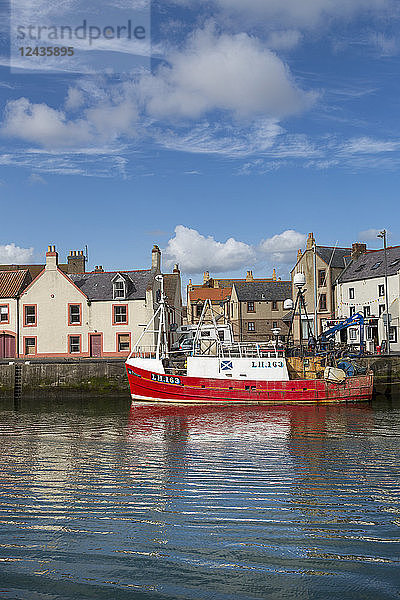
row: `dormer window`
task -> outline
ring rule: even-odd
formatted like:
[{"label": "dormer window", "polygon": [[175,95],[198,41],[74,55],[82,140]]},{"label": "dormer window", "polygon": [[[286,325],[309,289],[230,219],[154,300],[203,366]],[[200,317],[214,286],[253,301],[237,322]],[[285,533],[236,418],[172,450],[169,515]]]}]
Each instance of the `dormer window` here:
[{"label": "dormer window", "polygon": [[126,282],[123,277],[119,276],[113,279],[113,299],[126,299],[127,290],[126,289]]}]

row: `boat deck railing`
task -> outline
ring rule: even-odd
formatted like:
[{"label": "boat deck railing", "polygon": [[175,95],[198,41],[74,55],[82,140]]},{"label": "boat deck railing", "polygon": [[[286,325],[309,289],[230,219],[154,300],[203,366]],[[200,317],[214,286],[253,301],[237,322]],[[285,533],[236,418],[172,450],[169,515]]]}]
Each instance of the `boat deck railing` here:
[{"label": "boat deck railing", "polygon": [[270,344],[262,343],[248,343],[236,342],[238,343],[226,344],[221,345],[219,355],[222,358],[267,358],[271,357],[278,358],[284,358],[284,352],[283,348],[276,348]]},{"label": "boat deck railing", "polygon": [[[228,358],[283,358],[285,354],[282,347],[276,348],[270,344],[264,343],[241,342],[231,343],[221,343],[214,340],[199,343],[196,349],[192,351],[170,351],[168,355],[177,357],[182,356],[182,358],[186,356]],[[146,346],[138,346],[133,349],[129,357],[151,358],[155,358],[157,349],[155,345],[150,345]]]}]

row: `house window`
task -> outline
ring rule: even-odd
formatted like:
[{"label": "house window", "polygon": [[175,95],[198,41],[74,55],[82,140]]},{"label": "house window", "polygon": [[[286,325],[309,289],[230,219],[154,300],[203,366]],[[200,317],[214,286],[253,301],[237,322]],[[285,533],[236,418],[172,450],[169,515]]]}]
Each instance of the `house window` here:
[{"label": "house window", "polygon": [[276,329],[278,327],[278,323],[277,321],[273,321],[273,329]]},{"label": "house window", "polygon": [[254,302],[248,302],[247,305],[247,312],[255,312],[255,306]]},{"label": "house window", "polygon": [[380,297],[384,297],[385,295],[385,288],[384,284],[380,284],[382,285],[378,285],[378,296]]},{"label": "house window", "polygon": [[69,353],[80,353],[81,349],[81,337],[79,336],[69,336]]},{"label": "house window", "polygon": [[322,270],[318,270],[318,286],[320,287],[324,287],[326,284],[326,270],[324,269]]},{"label": "house window", "polygon": [[0,305],[0,323],[8,323],[9,321],[9,306],[7,305]]},{"label": "house window", "polygon": [[385,311],[385,306],[384,304],[380,304],[379,307],[379,318]]},{"label": "house window", "polygon": [[127,305],[114,305],[113,310],[113,324],[120,324],[122,323],[127,324]]},{"label": "house window", "polygon": [[24,325],[27,326],[33,326],[37,324],[36,317],[36,305],[25,305],[24,308]]},{"label": "house window", "polygon": [[249,320],[248,325],[248,331],[251,332],[255,332],[255,322],[250,322]]},{"label": "house window", "polygon": [[397,343],[397,328],[395,327],[390,327],[389,330],[389,341],[393,343]]},{"label": "house window", "polygon": [[363,309],[364,317],[369,317],[370,315],[370,306],[364,306]]},{"label": "house window", "polygon": [[349,299],[354,299],[354,292],[355,294],[354,288],[349,288]]},{"label": "house window", "polygon": [[355,314],[355,306],[350,306],[350,316],[351,316]]},{"label": "house window", "polygon": [[80,304],[76,305],[70,304],[69,307],[69,325],[80,325],[81,323],[81,306]]},{"label": "house window", "polygon": [[272,301],[272,310],[278,310],[278,302],[276,301]]},{"label": "house window", "polygon": [[196,307],[196,317],[201,317],[202,312],[203,308],[203,305],[201,304],[197,304]]},{"label": "house window", "polygon": [[29,355],[36,354],[36,338],[25,338],[24,348],[25,354],[25,355]]},{"label": "house window", "polygon": [[126,296],[126,286],[125,281],[121,280],[114,281],[113,286],[113,298],[116,299],[124,299]]},{"label": "house window", "polygon": [[130,338],[129,334],[118,334],[117,338],[118,352],[129,352],[130,348]]},{"label": "house window", "polygon": [[349,331],[349,337],[351,341],[355,341],[357,338],[357,329],[353,328],[350,328]]},{"label": "house window", "polygon": [[324,311],[327,310],[327,303],[326,294],[321,294],[319,298],[319,309],[320,311]]}]

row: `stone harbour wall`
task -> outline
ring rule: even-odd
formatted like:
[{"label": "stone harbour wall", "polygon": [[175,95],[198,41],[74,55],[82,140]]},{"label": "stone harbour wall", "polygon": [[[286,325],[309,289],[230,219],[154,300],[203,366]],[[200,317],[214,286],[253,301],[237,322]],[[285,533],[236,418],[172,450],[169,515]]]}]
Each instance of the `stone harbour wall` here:
[{"label": "stone harbour wall", "polygon": [[45,361],[0,361],[0,398],[14,398],[16,393],[23,397],[29,397],[33,398],[56,393],[58,396],[79,395],[106,396],[117,395],[124,396],[129,399],[129,386],[126,374],[124,360],[118,359],[83,359],[85,360]]}]

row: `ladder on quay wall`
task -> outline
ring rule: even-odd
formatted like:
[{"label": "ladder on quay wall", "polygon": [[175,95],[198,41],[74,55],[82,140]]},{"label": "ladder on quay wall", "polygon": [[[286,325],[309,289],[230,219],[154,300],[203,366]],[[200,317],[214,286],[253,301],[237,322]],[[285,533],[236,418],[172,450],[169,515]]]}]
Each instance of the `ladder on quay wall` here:
[{"label": "ladder on quay wall", "polygon": [[15,363],[14,374],[14,402],[18,402],[21,400],[22,394],[22,365],[17,363],[16,365]]}]

